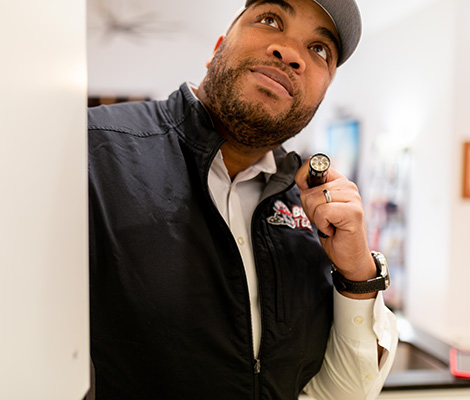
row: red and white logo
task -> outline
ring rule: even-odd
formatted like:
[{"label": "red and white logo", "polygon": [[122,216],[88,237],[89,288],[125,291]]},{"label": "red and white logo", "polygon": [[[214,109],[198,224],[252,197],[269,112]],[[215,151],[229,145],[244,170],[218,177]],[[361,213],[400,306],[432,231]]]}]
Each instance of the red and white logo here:
[{"label": "red and white logo", "polygon": [[302,207],[297,205],[292,206],[292,211],[281,201],[276,201],[274,205],[274,215],[267,218],[268,223],[275,225],[280,225],[287,226],[293,229],[299,228],[300,229],[308,229],[311,231],[313,231],[310,220],[307,217]]}]

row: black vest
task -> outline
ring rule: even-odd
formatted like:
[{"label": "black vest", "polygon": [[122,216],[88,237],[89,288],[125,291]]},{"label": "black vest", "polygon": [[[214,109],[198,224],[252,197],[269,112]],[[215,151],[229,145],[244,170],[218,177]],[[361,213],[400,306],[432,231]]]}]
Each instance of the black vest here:
[{"label": "black vest", "polygon": [[330,263],[301,208],[299,192],[293,180],[300,163],[298,155],[278,149],[275,154],[279,172],[270,179],[252,219],[252,242],[258,278],[261,303],[262,334],[259,359],[254,360],[248,288],[241,257],[231,232],[211,199],[207,183],[210,164],[223,141],[213,127],[209,116],[186,84],[166,101],[135,103],[89,109],[90,239],[91,351],[96,373],[96,400],[145,399],[180,400],[239,400],[243,399],[296,400],[301,390],[321,367],[332,320],[332,287],[330,279]]}]

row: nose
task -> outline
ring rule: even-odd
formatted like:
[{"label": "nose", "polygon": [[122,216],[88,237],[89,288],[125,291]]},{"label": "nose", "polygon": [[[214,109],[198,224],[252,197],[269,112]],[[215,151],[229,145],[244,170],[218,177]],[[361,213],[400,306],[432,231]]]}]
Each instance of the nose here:
[{"label": "nose", "polygon": [[283,44],[273,44],[268,47],[267,51],[269,55],[276,58],[281,61],[285,64],[290,66],[298,75],[302,74],[305,70],[306,66],[305,62],[302,57],[298,50],[293,45]]}]

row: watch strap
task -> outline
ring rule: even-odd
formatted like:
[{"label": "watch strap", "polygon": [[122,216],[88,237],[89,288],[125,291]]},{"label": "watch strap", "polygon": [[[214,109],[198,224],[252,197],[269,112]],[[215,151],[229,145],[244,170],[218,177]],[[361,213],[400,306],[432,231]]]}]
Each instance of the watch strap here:
[{"label": "watch strap", "polygon": [[389,276],[385,258],[381,253],[376,252],[372,252],[372,255],[377,268],[377,277],[364,281],[352,281],[345,278],[333,264],[332,269],[332,277],[334,285],[339,292],[347,292],[355,294],[363,294],[386,290],[389,285]]}]

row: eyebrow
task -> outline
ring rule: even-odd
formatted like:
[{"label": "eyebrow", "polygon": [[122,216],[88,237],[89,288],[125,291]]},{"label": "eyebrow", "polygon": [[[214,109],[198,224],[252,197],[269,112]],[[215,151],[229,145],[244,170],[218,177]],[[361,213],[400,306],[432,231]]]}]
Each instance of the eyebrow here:
[{"label": "eyebrow", "polygon": [[262,0],[254,4],[254,7],[258,7],[267,4],[277,5],[279,6],[290,15],[295,16],[296,12],[292,5],[287,2],[283,0]]}]

